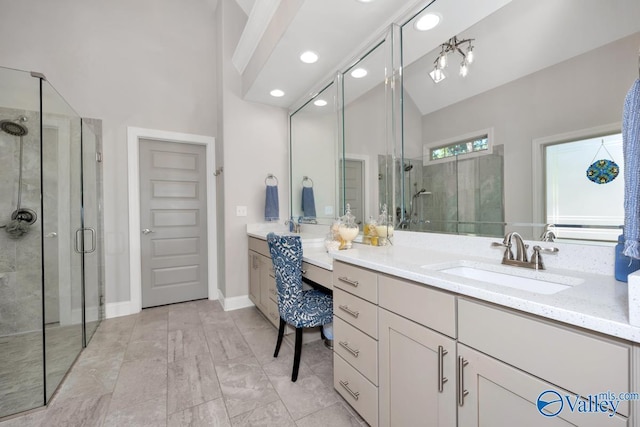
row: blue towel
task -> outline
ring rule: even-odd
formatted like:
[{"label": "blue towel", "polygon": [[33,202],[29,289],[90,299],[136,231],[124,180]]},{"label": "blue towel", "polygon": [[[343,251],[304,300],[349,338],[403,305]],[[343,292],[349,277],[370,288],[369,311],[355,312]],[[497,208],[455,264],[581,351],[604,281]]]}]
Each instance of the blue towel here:
[{"label": "blue towel", "polygon": [[265,221],[279,221],[279,210],[278,189],[277,185],[267,185],[266,188],[265,218]]},{"label": "blue towel", "polygon": [[315,218],[316,216],[315,200],[314,199],[313,187],[303,187],[302,192],[302,209],[304,218]]},{"label": "blue towel", "polygon": [[626,96],[624,105],[622,129],[624,162],[624,176],[625,180],[624,199],[625,220],[624,231],[625,245],[623,254],[631,258],[640,259],[640,79],[636,79]]}]

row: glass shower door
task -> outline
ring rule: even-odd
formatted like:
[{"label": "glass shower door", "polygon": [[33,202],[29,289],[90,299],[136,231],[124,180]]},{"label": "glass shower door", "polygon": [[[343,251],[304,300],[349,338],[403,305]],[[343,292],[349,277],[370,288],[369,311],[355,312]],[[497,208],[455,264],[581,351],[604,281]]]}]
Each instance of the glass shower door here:
[{"label": "glass shower door", "polygon": [[104,279],[102,228],[102,196],[101,139],[97,136],[101,134],[101,122],[97,120],[82,119],[82,189],[84,254],[83,252],[85,319],[85,345],[87,345],[104,316],[103,285]]},{"label": "glass shower door", "polygon": [[49,400],[83,347],[83,285],[82,257],[80,251],[81,242],[77,232],[82,227],[81,214],[82,192],[81,179],[81,119],[47,81],[42,80],[42,157],[41,161],[42,173],[43,252],[44,282],[43,293],[45,297],[44,308],[45,402]]}]

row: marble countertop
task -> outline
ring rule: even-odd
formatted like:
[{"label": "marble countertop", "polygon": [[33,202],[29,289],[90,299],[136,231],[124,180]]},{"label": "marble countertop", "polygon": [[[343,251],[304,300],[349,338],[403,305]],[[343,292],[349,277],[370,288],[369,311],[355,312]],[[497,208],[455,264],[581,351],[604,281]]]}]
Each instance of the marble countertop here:
[{"label": "marble countertop", "polygon": [[[303,261],[327,270],[332,271],[333,269],[333,259],[326,251],[324,245],[325,237],[317,234],[304,232],[302,233],[297,233],[301,238],[303,249]],[[258,238],[262,240],[266,240],[266,235],[271,231],[285,234],[289,232],[285,229],[264,229],[255,228],[247,230],[247,236]]]},{"label": "marble countertop", "polygon": [[[324,248],[324,237],[317,234],[302,232],[301,236],[303,245],[303,261],[329,270],[333,270],[333,259],[338,260],[434,287],[439,289],[489,302],[619,338],[640,343],[640,328],[629,324],[628,283],[617,282],[612,275],[598,274],[588,271],[562,269],[548,266],[543,272],[517,267],[503,266],[499,254],[493,252],[491,258],[429,249],[421,247],[399,245],[380,247],[355,244],[351,250],[326,252]],[[542,279],[552,276],[568,279],[571,288],[547,295],[452,275],[439,270],[461,264],[469,266],[476,265],[502,272],[509,271],[515,275]],[[246,230],[249,236],[265,240],[269,231],[287,233],[286,229],[271,229],[255,228]]]},{"label": "marble countertop", "polygon": [[[443,290],[489,302],[635,342],[640,344],[640,328],[630,325],[628,313],[628,299],[627,284],[618,282],[611,276],[552,268],[539,272],[519,267],[502,266],[501,259],[475,257],[432,250],[398,246],[376,247],[361,245],[354,245],[354,249],[331,253],[334,259],[432,286]],[[576,284],[567,289],[551,295],[546,295],[456,276],[438,270],[456,265],[463,259],[466,265],[495,266],[497,271],[506,269],[517,275],[543,278],[544,276],[553,275],[569,278]]]}]

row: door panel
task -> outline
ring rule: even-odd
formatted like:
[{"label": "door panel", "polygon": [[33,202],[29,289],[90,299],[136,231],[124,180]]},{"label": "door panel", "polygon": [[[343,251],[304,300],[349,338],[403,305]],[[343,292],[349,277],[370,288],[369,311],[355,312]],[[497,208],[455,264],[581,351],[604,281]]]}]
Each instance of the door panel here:
[{"label": "door panel", "polygon": [[205,146],[140,139],[140,187],[141,225],[142,307],[148,307],[197,299],[206,298],[208,294],[207,247],[207,230]]}]

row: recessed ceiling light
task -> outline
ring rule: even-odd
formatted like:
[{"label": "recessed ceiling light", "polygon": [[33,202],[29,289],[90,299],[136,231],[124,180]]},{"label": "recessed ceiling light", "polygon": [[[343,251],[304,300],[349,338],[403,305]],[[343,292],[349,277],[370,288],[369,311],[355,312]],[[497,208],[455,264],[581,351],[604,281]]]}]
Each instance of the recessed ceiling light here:
[{"label": "recessed ceiling light", "polygon": [[327,101],[322,99],[317,99],[319,100],[314,101],[314,105],[321,107],[325,106],[327,105]]},{"label": "recessed ceiling light", "polygon": [[270,94],[271,96],[276,97],[280,97],[284,96],[285,93],[281,90],[279,89],[275,89],[270,92]]},{"label": "recessed ceiling light", "polygon": [[355,78],[361,78],[365,77],[368,73],[366,69],[362,68],[356,68],[351,72],[351,76]]},{"label": "recessed ceiling light", "polygon": [[357,0],[358,2],[365,3],[369,3],[375,1],[373,0]]},{"label": "recessed ceiling light", "polygon": [[421,17],[415,22],[414,26],[416,30],[422,31],[426,31],[430,30],[434,28],[438,25],[441,20],[441,16],[436,13],[427,13]]},{"label": "recessed ceiling light", "polygon": [[305,51],[299,57],[301,61],[305,63],[310,64],[317,62],[318,58],[318,56],[315,52],[311,51]]}]

